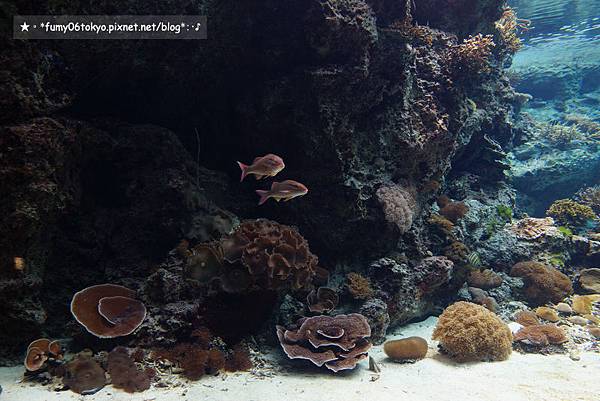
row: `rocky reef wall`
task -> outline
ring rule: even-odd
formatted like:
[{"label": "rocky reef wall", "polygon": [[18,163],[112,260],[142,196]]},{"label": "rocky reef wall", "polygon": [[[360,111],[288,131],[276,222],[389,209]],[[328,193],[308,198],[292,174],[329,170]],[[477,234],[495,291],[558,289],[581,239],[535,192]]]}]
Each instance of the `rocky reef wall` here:
[{"label": "rocky reef wall", "polygon": [[[70,320],[67,304],[73,293],[88,284],[114,281],[137,289],[142,281],[170,263],[164,259],[182,238],[195,243],[216,239],[232,230],[239,219],[264,217],[297,227],[341,290],[347,272],[358,272],[372,282],[373,296],[346,301],[346,308],[361,308],[380,328],[380,338],[388,326],[424,316],[453,296],[461,283],[452,281],[452,266],[462,263],[443,257],[444,242],[435,240],[429,220],[436,197],[455,180],[468,174],[481,176],[457,186],[456,199],[467,190],[499,185],[506,169],[504,148],[511,146],[516,133],[511,121],[521,104],[500,69],[506,59],[494,23],[502,15],[502,0],[447,1],[443,8],[433,2],[377,0],[276,1],[171,1],[160,3],[127,1],[111,7],[104,2],[50,2],[42,6],[23,1],[4,5],[0,86],[2,100],[0,178],[1,185],[0,266],[5,273],[0,281],[0,313],[7,318],[0,330],[3,358],[13,359],[27,341],[41,334],[66,335],[64,324]],[[8,15],[58,13],[70,14],[170,14],[177,13],[206,14],[209,19],[209,39],[202,41],[96,41],[16,42],[8,37]],[[257,207],[253,187],[237,182],[236,160],[246,161],[270,151],[286,157],[285,177],[300,180],[310,188],[310,195],[296,202]],[[482,33],[496,39],[495,48],[478,63],[469,46],[469,37]],[[15,269],[15,258],[24,258],[25,270]]]}]

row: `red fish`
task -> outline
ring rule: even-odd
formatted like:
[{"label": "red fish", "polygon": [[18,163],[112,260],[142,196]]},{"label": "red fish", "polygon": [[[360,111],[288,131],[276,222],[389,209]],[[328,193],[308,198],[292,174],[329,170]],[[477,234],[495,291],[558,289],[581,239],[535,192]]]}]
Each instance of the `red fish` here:
[{"label": "red fish", "polygon": [[264,204],[269,198],[273,198],[277,201],[283,200],[288,201],[296,197],[305,195],[308,191],[307,187],[297,181],[291,180],[286,180],[282,182],[273,182],[270,190],[256,190],[256,193],[260,196],[259,205]]},{"label": "red fish", "polygon": [[267,177],[272,177],[284,169],[285,165],[282,158],[273,154],[268,154],[264,156],[255,158],[251,165],[247,165],[240,162],[237,162],[241,170],[242,170],[240,182],[248,175],[251,174],[255,175],[257,180]]}]

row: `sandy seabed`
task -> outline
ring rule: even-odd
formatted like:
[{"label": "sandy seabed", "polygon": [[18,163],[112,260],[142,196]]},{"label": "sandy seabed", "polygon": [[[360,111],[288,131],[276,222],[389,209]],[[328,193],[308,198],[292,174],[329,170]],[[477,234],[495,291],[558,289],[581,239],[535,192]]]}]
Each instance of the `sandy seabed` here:
[{"label": "sandy seabed", "polygon": [[[275,370],[247,372],[209,377],[174,388],[152,388],[142,393],[128,394],[108,385],[94,395],[82,396],[69,391],[55,392],[42,385],[21,382],[23,367],[0,368],[0,384],[3,388],[0,401],[88,400],[93,401],[218,401],[222,400],[241,401],[387,401],[563,401],[600,401],[600,353],[582,352],[578,361],[571,360],[568,355],[553,355],[521,354],[514,352],[506,362],[457,364],[437,352],[437,343],[431,342],[427,358],[414,364],[399,364],[387,360],[381,346],[374,347],[370,354],[379,364],[381,371],[378,375],[368,370],[368,364],[365,360],[356,370],[336,375],[331,374],[283,359],[278,351],[273,352]],[[429,339],[437,318],[429,319],[400,328],[390,338],[418,335]]]}]

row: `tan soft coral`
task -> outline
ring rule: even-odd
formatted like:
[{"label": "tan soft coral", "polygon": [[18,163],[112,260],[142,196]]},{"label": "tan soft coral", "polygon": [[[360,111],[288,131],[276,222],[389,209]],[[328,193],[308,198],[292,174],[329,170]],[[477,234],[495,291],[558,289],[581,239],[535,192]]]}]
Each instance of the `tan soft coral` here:
[{"label": "tan soft coral", "polygon": [[361,300],[370,298],[373,294],[373,290],[369,279],[365,277],[358,273],[352,272],[347,274],[346,278],[348,291],[354,299],[361,299]]},{"label": "tan soft coral", "polygon": [[493,313],[482,306],[467,302],[461,301],[446,308],[439,319],[432,338],[439,341],[442,348],[449,356],[460,362],[471,361],[495,361],[507,359],[512,351],[512,335],[508,326]]},{"label": "tan soft coral", "polygon": [[535,261],[528,261],[515,264],[512,268],[510,274],[513,276],[522,277],[525,283],[524,294],[528,302],[537,305],[545,304],[549,302],[556,303],[561,302],[564,298],[572,293],[572,285],[570,280],[567,276],[556,269]]}]

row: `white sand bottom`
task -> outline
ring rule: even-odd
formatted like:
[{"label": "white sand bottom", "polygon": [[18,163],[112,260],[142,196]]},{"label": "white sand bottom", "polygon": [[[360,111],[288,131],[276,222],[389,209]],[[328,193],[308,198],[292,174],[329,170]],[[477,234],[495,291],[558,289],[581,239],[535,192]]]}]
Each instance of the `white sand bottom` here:
[{"label": "white sand bottom", "polygon": [[[261,371],[206,377],[179,387],[169,388],[152,388],[145,392],[131,395],[109,386],[90,396],[81,396],[69,391],[55,392],[38,384],[19,383],[23,371],[22,367],[0,368],[0,384],[3,388],[0,401],[65,401],[70,400],[125,401],[214,401],[221,400],[244,401],[422,401],[600,401],[600,353],[583,352],[579,361],[572,361],[568,355],[554,355],[546,356],[534,354],[524,355],[514,352],[507,361],[491,363],[456,364],[436,352],[437,345],[432,341],[427,358],[414,364],[399,364],[387,361],[380,345],[370,352],[381,368],[381,373],[377,375],[367,369],[368,363],[364,362],[354,371],[336,375],[310,368],[282,359],[278,350],[274,354],[279,367],[270,376]],[[423,322],[412,324],[399,329],[392,338],[416,335],[429,339],[435,323],[435,318],[430,318]]]}]

